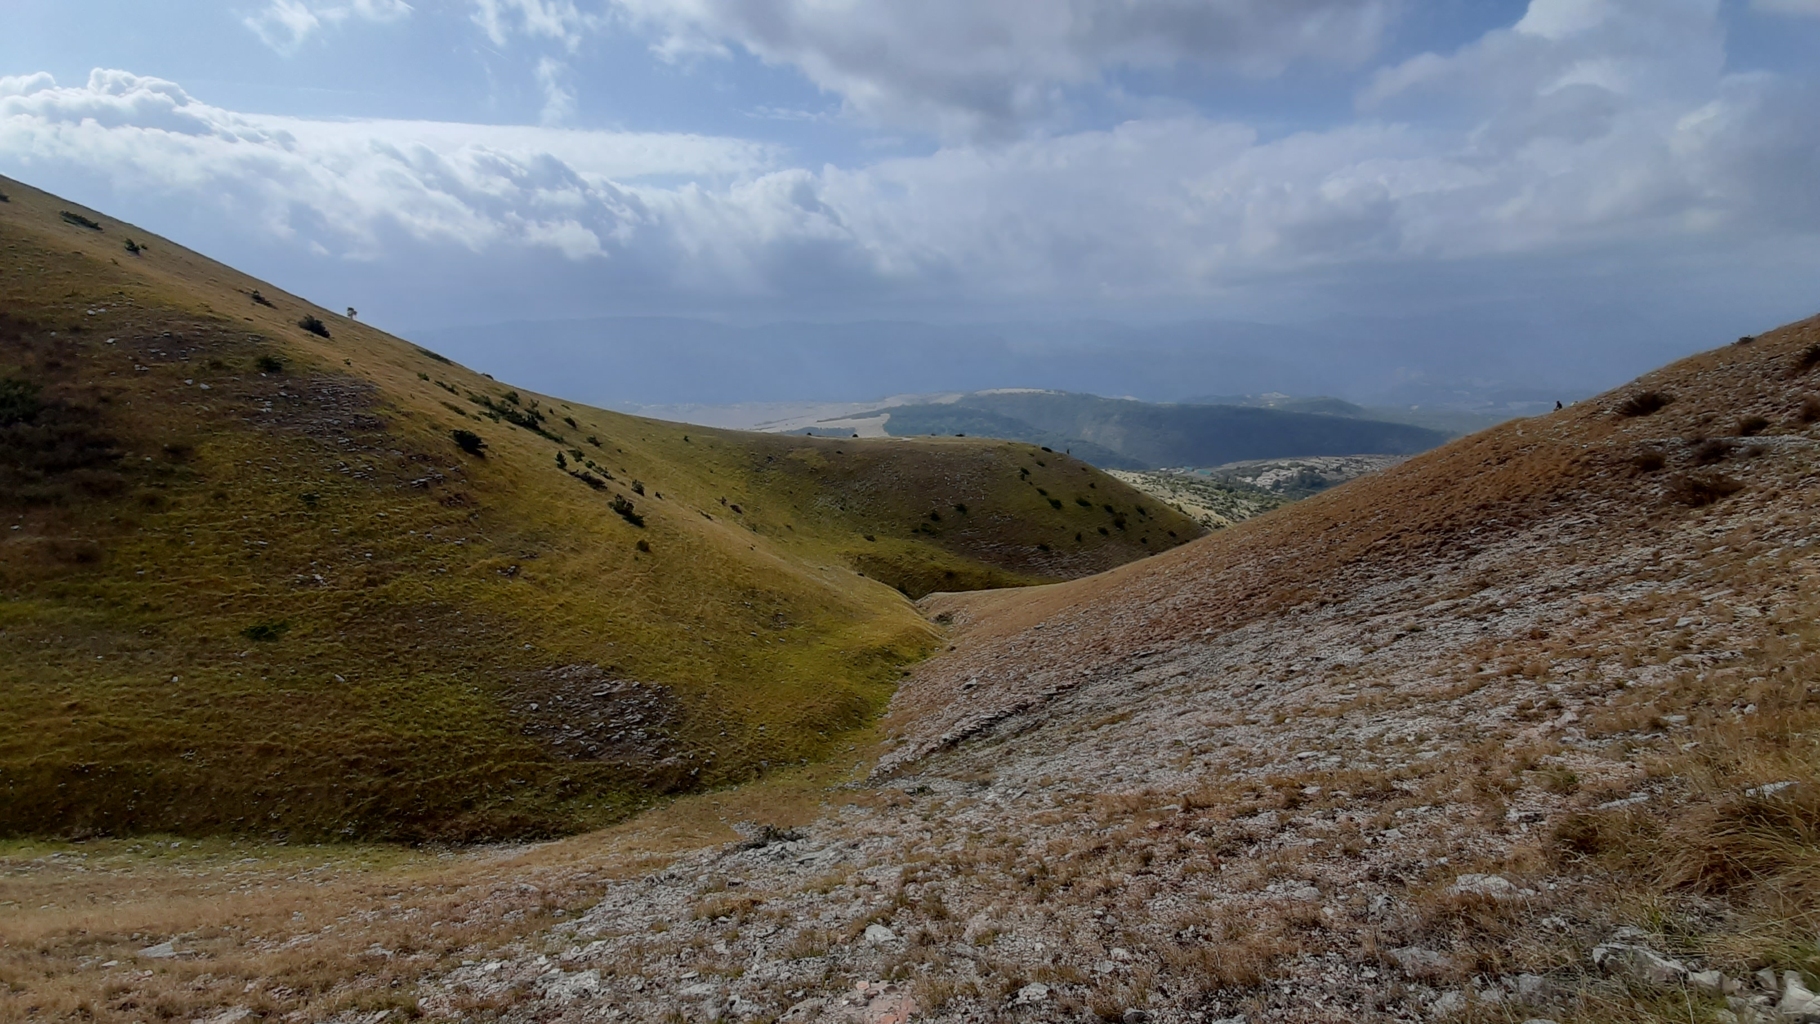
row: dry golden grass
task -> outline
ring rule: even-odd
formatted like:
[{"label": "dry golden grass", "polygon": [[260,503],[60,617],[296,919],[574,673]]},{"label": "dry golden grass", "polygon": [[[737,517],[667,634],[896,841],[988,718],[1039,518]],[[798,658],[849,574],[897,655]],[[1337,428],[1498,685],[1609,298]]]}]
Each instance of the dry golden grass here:
[{"label": "dry golden grass", "polygon": [[[470,960],[485,960],[592,906],[611,882],[649,875],[679,853],[739,838],[731,823],[756,820],[787,828],[820,815],[842,773],[817,765],[737,789],[685,797],[610,829],[542,845],[441,850],[359,845],[276,846],[223,838],[195,840],[163,836],[67,843],[17,840],[0,848],[0,1020],[138,1021],[198,1019],[235,1005],[272,1017],[299,1012],[320,1020],[343,1010],[395,1009],[415,1015],[417,984]],[[760,908],[751,896],[725,898],[719,912],[743,917]],[[182,957],[152,960],[136,954],[144,947],[172,940]],[[501,1008],[483,1000],[467,1008],[475,1012]]]}]

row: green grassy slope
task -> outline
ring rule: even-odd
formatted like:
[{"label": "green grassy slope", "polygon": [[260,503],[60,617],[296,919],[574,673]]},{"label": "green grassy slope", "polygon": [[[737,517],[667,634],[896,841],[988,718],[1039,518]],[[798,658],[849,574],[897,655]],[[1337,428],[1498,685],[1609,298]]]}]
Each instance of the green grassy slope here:
[{"label": "green grassy slope", "polygon": [[1242,460],[1303,456],[1365,454],[1412,454],[1440,445],[1448,436],[1437,430],[1355,417],[1233,406],[1151,403],[1049,391],[1003,391],[968,394],[952,405],[915,407],[906,413],[894,408],[885,428],[893,434],[938,433],[986,429],[982,421],[1023,424],[1021,431],[1000,426],[997,434],[1025,440],[1067,438],[1067,442],[1039,441],[1067,449],[1108,468],[1135,469],[1217,465]]},{"label": "green grassy slope", "polygon": [[[660,793],[732,781],[774,764],[818,757],[883,706],[902,667],[936,642],[904,595],[1069,578],[1100,570],[1195,536],[1194,524],[1087,466],[1022,444],[954,439],[850,441],[735,433],[634,418],[515,390],[111,219],[2,178],[0,185],[0,399],[0,833],[252,830],[303,835],[466,838],[553,833],[616,818]],[[453,431],[470,430],[486,447],[464,453]],[[304,316],[321,319],[327,338],[299,327]]]}]

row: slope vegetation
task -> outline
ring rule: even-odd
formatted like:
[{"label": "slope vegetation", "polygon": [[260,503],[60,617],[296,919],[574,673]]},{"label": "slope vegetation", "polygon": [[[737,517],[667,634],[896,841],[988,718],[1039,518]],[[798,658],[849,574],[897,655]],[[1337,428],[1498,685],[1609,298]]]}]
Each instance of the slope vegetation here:
[{"label": "slope vegetation", "polygon": [[1080,462],[1021,444],[957,439],[840,441],[718,431],[623,416],[513,389],[109,218],[1,178],[0,185],[0,431],[0,833],[254,830],[276,834],[460,838],[548,833],[612,819],[664,792],[717,784],[827,753],[882,707],[902,669],[937,641],[905,595],[1049,581],[1093,573],[1196,536],[1194,523]]}]

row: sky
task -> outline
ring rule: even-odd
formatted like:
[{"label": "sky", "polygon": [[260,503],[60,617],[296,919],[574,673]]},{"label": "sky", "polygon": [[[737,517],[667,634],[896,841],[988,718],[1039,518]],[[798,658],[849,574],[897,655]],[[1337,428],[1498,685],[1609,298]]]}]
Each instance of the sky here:
[{"label": "sky", "polygon": [[[0,172],[127,219],[322,303],[402,332],[599,317],[691,317],[744,326],[781,322],[979,324],[1248,322],[1411,338],[1410,369],[1449,345],[1453,366],[1494,336],[1508,377],[1511,345],[1534,347],[1537,364],[1571,356],[1602,387],[1669,357],[1820,310],[1820,0],[706,0],[10,0],[0,41]],[[515,335],[462,354],[511,373]],[[560,372],[546,344],[527,374]]]}]

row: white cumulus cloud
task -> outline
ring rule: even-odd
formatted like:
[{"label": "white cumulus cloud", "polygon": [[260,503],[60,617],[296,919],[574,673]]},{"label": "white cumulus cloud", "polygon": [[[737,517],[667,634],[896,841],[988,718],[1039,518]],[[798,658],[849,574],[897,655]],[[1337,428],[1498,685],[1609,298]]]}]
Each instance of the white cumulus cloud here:
[{"label": "white cumulus cloud", "polygon": [[646,175],[685,175],[695,178],[751,174],[772,159],[766,146],[700,137],[383,121],[317,121],[236,113],[199,102],[173,82],[97,69],[84,87],[60,88],[47,76],[0,80],[0,154],[19,173],[78,173],[102,179],[125,196],[159,195],[215,206],[221,219],[256,225],[252,230],[283,240],[302,235],[325,250],[374,260],[387,254],[385,239],[394,236],[479,252],[503,246],[550,247],[574,257],[600,254],[600,238],[627,238],[647,217],[635,192],[614,182]]}]

